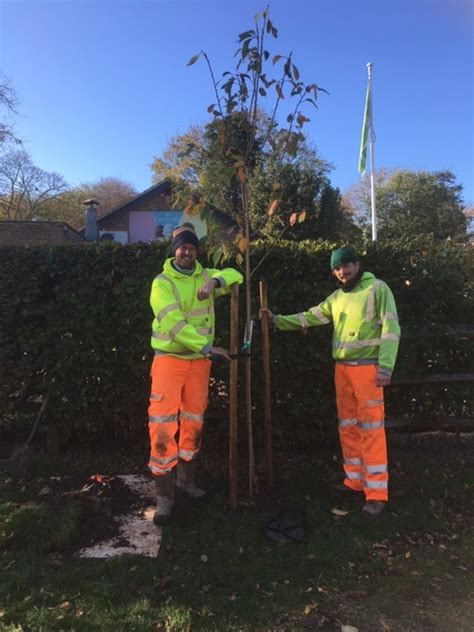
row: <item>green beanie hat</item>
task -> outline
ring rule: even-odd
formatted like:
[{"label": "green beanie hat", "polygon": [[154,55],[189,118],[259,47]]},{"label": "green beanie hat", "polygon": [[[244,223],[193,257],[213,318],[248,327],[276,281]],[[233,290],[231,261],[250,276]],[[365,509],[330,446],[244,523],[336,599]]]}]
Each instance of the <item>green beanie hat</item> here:
[{"label": "green beanie hat", "polygon": [[330,266],[332,271],[336,267],[346,263],[352,262],[354,263],[358,261],[358,257],[354,251],[351,247],[342,247],[335,250],[331,252]]}]

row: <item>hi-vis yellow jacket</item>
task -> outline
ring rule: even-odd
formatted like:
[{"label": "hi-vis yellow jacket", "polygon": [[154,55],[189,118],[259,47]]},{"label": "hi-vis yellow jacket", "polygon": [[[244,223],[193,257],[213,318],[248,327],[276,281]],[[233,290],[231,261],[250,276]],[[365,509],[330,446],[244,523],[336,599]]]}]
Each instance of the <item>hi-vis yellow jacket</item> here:
[{"label": "hi-vis yellow jacket", "polygon": [[391,376],[395,364],[400,336],[400,330],[394,297],[388,285],[375,277],[372,273],[364,272],[360,280],[349,293],[338,289],[319,305],[301,313],[287,316],[275,315],[273,322],[278,329],[285,330],[303,329],[332,322],[334,327],[332,347],[333,358],[337,361],[356,361],[362,363],[372,361],[377,363],[381,372]]},{"label": "hi-vis yellow jacket", "polygon": [[[165,260],[163,272],[154,279],[151,290],[150,303],[155,316],[152,325],[151,345],[157,354],[171,355],[187,359],[197,359],[207,355],[213,343],[215,322],[214,307],[214,297],[229,293],[231,284],[242,283],[243,277],[239,272],[231,268],[221,269],[205,269],[196,261],[193,273],[189,276],[180,272],[171,265],[172,258]],[[197,300],[197,290],[212,278],[219,280],[220,286],[208,300]]]}]

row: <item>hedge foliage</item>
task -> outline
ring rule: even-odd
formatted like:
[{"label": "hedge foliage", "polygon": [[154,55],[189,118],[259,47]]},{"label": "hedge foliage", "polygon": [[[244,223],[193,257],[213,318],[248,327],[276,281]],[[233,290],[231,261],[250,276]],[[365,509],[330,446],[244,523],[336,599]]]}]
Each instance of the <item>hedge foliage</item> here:
[{"label": "hedge foliage", "polygon": [[[62,436],[81,444],[111,438],[127,441],[145,437],[151,354],[149,343],[152,315],[148,301],[151,280],[159,273],[166,255],[166,245],[154,244],[125,245],[105,243],[89,245],[0,249],[0,405],[3,412],[0,427],[27,419],[30,425],[41,398],[51,389],[46,421],[58,425]],[[468,371],[472,348],[471,339],[441,336],[449,323],[473,323],[472,283],[473,275],[472,248],[428,242],[424,239],[369,249],[364,258],[365,267],[387,282],[396,296],[402,329],[402,340],[396,374],[419,374]],[[275,434],[287,442],[307,437],[335,419],[335,411],[330,352],[331,327],[321,327],[307,333],[271,332],[272,399]],[[312,242],[263,242],[254,243],[252,258],[255,264],[267,255],[253,279],[253,315],[257,315],[258,278],[267,280],[270,308],[277,313],[293,313],[317,304],[335,289],[327,265],[332,244]],[[419,415],[473,414],[467,383],[391,387],[386,394],[389,415]],[[257,432],[261,423],[262,387],[260,324],[256,321],[252,361]],[[215,364],[210,411],[226,417],[227,366]],[[219,298],[217,343],[228,345],[229,300]],[[225,433],[226,423],[219,423],[220,432]],[[242,435],[246,434],[242,413]],[[243,405],[244,389],[239,396]],[[241,314],[244,306],[241,292]]]}]

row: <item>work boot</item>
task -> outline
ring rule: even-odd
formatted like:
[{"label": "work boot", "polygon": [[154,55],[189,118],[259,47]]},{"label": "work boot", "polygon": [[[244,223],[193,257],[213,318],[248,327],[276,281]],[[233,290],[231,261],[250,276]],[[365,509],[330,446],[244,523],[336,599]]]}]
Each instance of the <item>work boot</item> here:
[{"label": "work boot", "polygon": [[174,492],[175,484],[173,472],[169,472],[163,475],[155,477],[156,493],[156,499],[157,503],[156,510],[153,517],[153,523],[157,526],[168,524],[170,521],[174,503]]},{"label": "work boot", "polygon": [[335,483],[337,484],[333,484],[332,489],[337,492],[340,493],[346,494],[351,493],[361,493],[364,491],[361,489],[354,489],[342,483]]},{"label": "work boot", "polygon": [[207,496],[207,492],[196,485],[194,479],[196,464],[194,460],[189,461],[179,460],[177,467],[177,476],[176,485],[178,489],[185,494],[188,499],[193,500],[202,500]]},{"label": "work boot", "polygon": [[362,512],[367,515],[374,516],[378,516],[384,511],[386,503],[385,501],[372,500],[368,500],[362,508]]}]

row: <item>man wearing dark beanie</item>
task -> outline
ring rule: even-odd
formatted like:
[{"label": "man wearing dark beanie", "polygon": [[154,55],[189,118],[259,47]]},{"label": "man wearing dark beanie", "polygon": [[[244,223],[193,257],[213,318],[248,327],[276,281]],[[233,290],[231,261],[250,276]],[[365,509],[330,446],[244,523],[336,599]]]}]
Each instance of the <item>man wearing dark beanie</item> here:
[{"label": "man wearing dark beanie", "polygon": [[213,346],[215,322],[214,311],[214,297],[228,293],[232,284],[243,282],[242,274],[232,268],[216,269],[203,268],[197,260],[199,243],[194,227],[186,223],[174,231],[171,245],[173,257],[166,260],[162,272],[152,282],[150,302],[155,317],[152,323],[151,345],[155,353],[151,371],[152,382],[149,409],[150,458],[148,466],[155,478],[157,494],[157,507],[153,518],[156,525],[166,524],[170,520],[173,508],[175,487],[191,499],[202,499],[206,493],[196,485],[194,479],[196,457],[200,449],[205,410],[207,405],[211,355],[230,359],[227,349]]},{"label": "man wearing dark beanie", "polygon": [[320,304],[302,313],[287,316],[275,315],[269,310],[260,309],[260,318],[265,313],[279,330],[303,329],[333,323],[333,357],[335,361],[335,379],[339,434],[343,457],[344,483],[335,485],[337,491],[364,493],[366,501],[362,511],[367,515],[378,516],[382,512],[388,499],[388,477],[386,440],[384,426],[384,404],[383,387],[389,386],[398,350],[400,332],[395,301],[390,288],[371,273],[364,271],[354,250],[350,247],[341,247],[331,253],[330,266],[339,288]]}]

